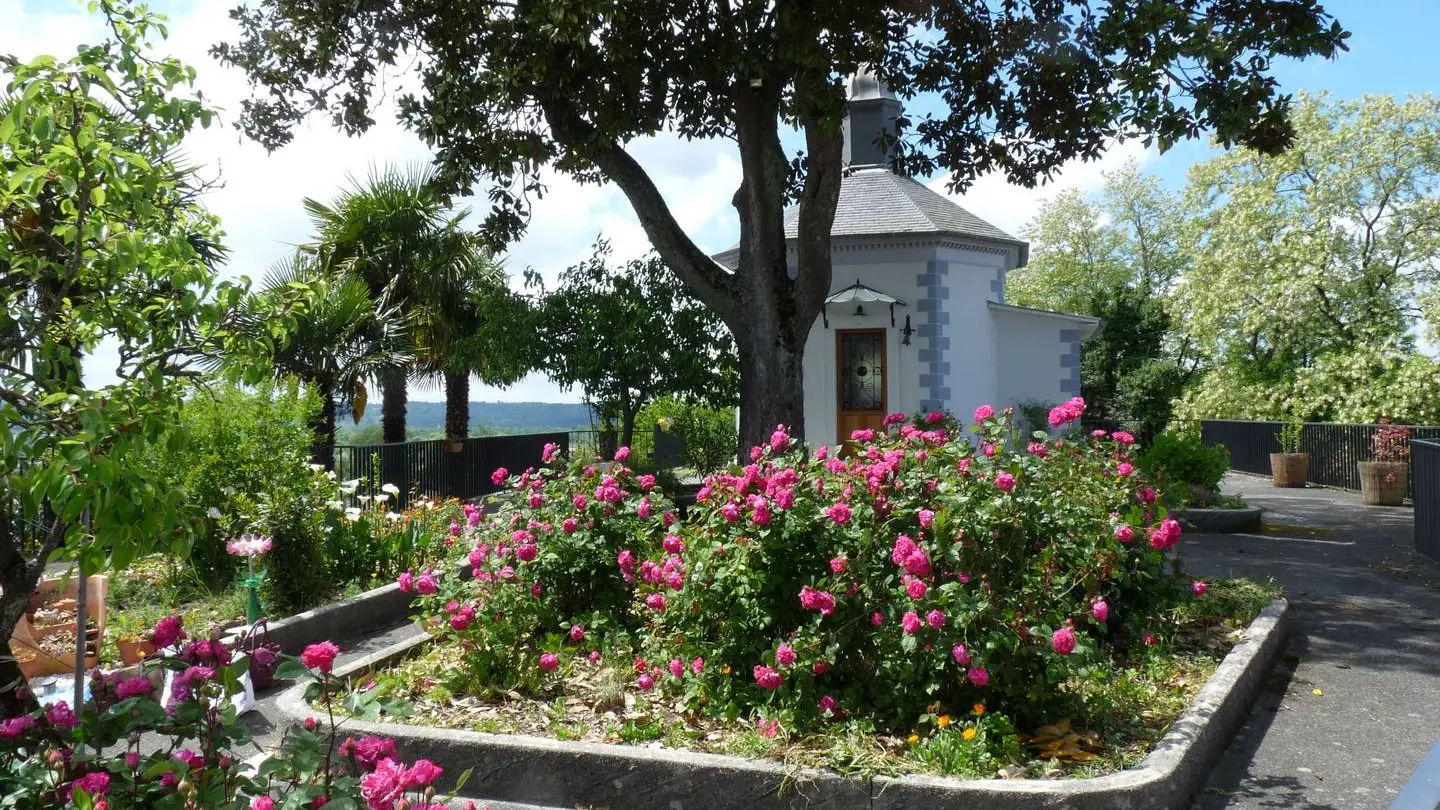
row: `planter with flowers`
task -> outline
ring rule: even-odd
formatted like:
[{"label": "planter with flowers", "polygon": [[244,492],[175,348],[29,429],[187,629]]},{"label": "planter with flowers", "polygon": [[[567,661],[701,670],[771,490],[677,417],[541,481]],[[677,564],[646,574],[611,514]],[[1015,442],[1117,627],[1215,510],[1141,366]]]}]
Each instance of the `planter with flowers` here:
[{"label": "planter with flowers", "polygon": [[[564,741],[647,743],[760,757],[775,755],[826,766],[978,776],[1047,775],[1056,760],[1082,768],[1123,767],[1123,755],[1158,741],[1189,696],[1118,719],[1093,707],[1134,703],[1116,688],[1176,695],[1172,685],[1145,682],[1149,672],[1199,685],[1209,672],[1187,668],[1228,645],[1222,634],[1255,616],[1274,594],[1250,583],[1195,583],[1179,574],[1172,550],[1182,532],[1136,467],[1131,434],[1076,431],[1084,405],[1077,397],[1049,413],[1059,437],[1042,431],[1019,437],[1007,412],[977,409],[968,439],[944,413],[890,416],[882,430],[858,430],[845,457],[826,447],[811,451],[781,428],[739,468],[708,477],[687,517],[679,518],[654,478],[628,468],[626,447],[609,462],[546,455],[541,467],[516,476],[497,470],[497,511],[461,530],[469,577],[437,577],[422,568],[399,577],[432,637],[395,666],[359,676],[353,696],[380,695],[413,700],[428,723],[498,732],[549,733]],[[606,804],[599,797],[566,794],[541,803]],[[1062,718],[1073,718],[1075,732],[1052,733]]]},{"label": "planter with flowers", "polygon": [[1272,471],[1272,479],[1274,487],[1301,488],[1306,486],[1308,478],[1309,454],[1302,451],[1303,422],[1296,420],[1285,422],[1280,431],[1279,438],[1281,452],[1269,454]]},{"label": "planter with flowers", "polygon": [[1410,430],[1405,427],[1391,423],[1388,419],[1382,418],[1379,425],[1372,434],[1371,441],[1374,460],[1358,462],[1363,504],[1368,505],[1402,505],[1408,489]]}]

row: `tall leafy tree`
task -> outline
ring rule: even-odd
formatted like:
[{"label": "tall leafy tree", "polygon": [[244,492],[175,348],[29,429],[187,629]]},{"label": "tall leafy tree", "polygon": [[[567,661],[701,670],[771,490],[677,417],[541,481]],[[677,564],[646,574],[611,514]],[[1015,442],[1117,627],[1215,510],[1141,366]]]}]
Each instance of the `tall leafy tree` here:
[{"label": "tall leafy tree", "polygon": [[1180,240],[1183,218],[1180,200],[1154,178],[1143,175],[1133,160],[1117,171],[1105,173],[1103,190],[1093,198],[1069,188],[1044,204],[1025,230],[1033,246],[1028,266],[1007,276],[1007,298],[1018,304],[1100,317],[1104,327],[1082,346],[1081,390],[1092,416],[1125,424],[1146,440],[1169,422],[1172,401],[1181,394],[1187,378],[1187,344],[1172,330],[1168,297],[1191,261]]},{"label": "tall leafy tree", "polygon": [[1213,358],[1245,366],[1259,378],[1282,376],[1328,352],[1399,337],[1418,321],[1418,295],[1440,281],[1440,100],[1429,95],[1401,101],[1384,95],[1343,102],[1322,96],[1303,98],[1295,117],[1299,137],[1295,150],[1275,157],[1239,149],[1197,166],[1192,172],[1190,235],[1196,247],[1197,272],[1184,286],[1186,328],[1210,349]]},{"label": "tall leafy tree", "polygon": [[542,337],[540,366],[560,385],[580,385],[588,402],[604,420],[620,424],[620,441],[627,446],[633,443],[636,416],[647,403],[658,396],[671,395],[722,406],[734,404],[738,370],[734,342],[722,321],[691,295],[658,257],[651,256],[611,268],[609,244],[601,239],[588,260],[566,269],[561,275],[558,288],[543,295],[537,313],[537,335]]},{"label": "tall leafy tree", "polygon": [[[313,424],[314,442],[326,448],[325,461],[332,459],[329,450],[335,443],[337,405],[344,405],[362,414],[369,394],[366,383],[395,370],[405,371],[412,359],[404,317],[384,299],[377,305],[366,282],[325,266],[309,255],[297,252],[293,257],[272,267],[261,285],[256,301],[304,290],[308,297],[294,318],[293,328],[283,340],[275,344],[268,357],[276,376],[297,378],[313,388],[321,404]],[[268,306],[261,306],[259,315],[249,315],[244,321],[251,330],[264,329],[261,318]]]},{"label": "tall leafy tree", "polygon": [[[418,166],[406,169],[395,167],[372,170],[365,181],[354,181],[330,204],[307,198],[304,203],[317,231],[313,250],[322,262],[364,281],[374,302],[387,301],[407,318],[415,346],[434,350],[428,368],[441,370],[450,360],[449,351],[458,331],[452,319],[461,317],[475,287],[493,276],[493,266],[488,263],[476,238],[461,227],[469,209],[452,210],[436,191],[432,170]],[[383,437],[386,442],[405,442],[409,375],[415,368],[396,367],[380,372]],[[468,383],[468,374],[448,375],[449,384]]]},{"label": "tall leafy tree", "polygon": [[[625,194],[664,264],[731,327],[741,355],[741,440],[761,442],[780,421],[803,433],[802,352],[831,282],[830,234],[843,175],[844,78],[871,64],[880,79],[904,95],[939,94],[948,108],[938,115],[898,121],[899,131],[855,134],[895,145],[899,170],[917,175],[948,172],[955,189],[997,169],[1014,182],[1031,185],[1074,157],[1096,157],[1114,137],[1145,137],[1164,146],[1212,127],[1219,141],[1276,153],[1291,142],[1288,102],[1270,74],[1274,57],[1333,56],[1348,36],[1315,0],[1110,0],[1106,2],[951,2],[736,0],[720,3],[604,3],[567,0],[455,3],[448,0],[264,0],[233,12],[242,29],[241,41],[216,47],[221,59],[244,68],[263,93],[245,104],[243,127],[270,147],[286,143],[295,124],[319,109],[349,133],[369,128],[382,73],[402,63],[417,66],[416,92],[400,97],[401,119],[434,147],[441,177],[450,191],[467,192],[484,180],[493,203],[488,230],[501,241],[518,235],[547,165],[585,181],[609,180]],[[653,182],[625,145],[637,137],[667,131],[686,138],[728,138],[738,146],[743,179],[733,198],[740,224],[738,268],[732,273],[716,265],[682,228]],[[787,253],[783,209],[794,201],[800,205],[794,254]],[[804,149],[787,155],[780,134],[790,127],[802,134]]]},{"label": "tall leafy tree", "polygon": [[[206,358],[225,350],[244,357],[282,337],[289,321],[291,300],[274,300],[262,335],[233,330],[244,287],[217,281],[212,264],[220,255],[217,222],[195,202],[202,185],[174,153],[188,132],[213,120],[191,85],[195,73],[181,62],[156,57],[146,41],[164,30],[159,20],[122,0],[100,0],[96,7],[109,23],[110,40],[81,48],[68,60],[45,56],[26,62],[0,55],[8,95],[0,103],[0,266],[0,293],[6,304],[0,320],[0,419],[5,425],[0,451],[0,716],[24,709],[23,681],[8,642],[49,562],[74,559],[85,573],[121,567],[158,547],[184,550],[196,515],[181,491],[158,486],[142,468],[121,463],[140,444],[185,437],[169,430],[188,378],[197,374]],[[116,347],[115,384],[93,388],[82,374],[82,363],[105,338]]]}]

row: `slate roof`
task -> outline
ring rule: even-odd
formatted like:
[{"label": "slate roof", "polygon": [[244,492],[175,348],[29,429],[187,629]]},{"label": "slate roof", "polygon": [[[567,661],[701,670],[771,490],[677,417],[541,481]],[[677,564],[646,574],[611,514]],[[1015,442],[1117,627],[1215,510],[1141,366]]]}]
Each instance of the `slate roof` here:
[{"label": "slate roof", "polygon": [[[858,236],[944,233],[979,239],[995,240],[1020,245],[1020,240],[974,215],[952,201],[911,178],[900,176],[887,168],[875,167],[855,170],[842,181],[832,236]],[[793,206],[785,211],[785,233],[788,240],[798,235],[799,206]]]}]

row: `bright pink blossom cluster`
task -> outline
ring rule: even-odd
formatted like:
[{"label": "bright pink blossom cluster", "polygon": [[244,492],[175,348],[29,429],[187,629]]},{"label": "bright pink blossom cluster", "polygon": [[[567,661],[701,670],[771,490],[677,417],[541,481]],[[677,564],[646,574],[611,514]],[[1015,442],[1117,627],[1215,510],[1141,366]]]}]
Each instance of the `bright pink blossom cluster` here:
[{"label": "bright pink blossom cluster", "polygon": [[1053,428],[1058,428],[1078,420],[1082,417],[1085,409],[1085,401],[1078,396],[1073,398],[1051,409],[1048,416],[1048,423]]}]

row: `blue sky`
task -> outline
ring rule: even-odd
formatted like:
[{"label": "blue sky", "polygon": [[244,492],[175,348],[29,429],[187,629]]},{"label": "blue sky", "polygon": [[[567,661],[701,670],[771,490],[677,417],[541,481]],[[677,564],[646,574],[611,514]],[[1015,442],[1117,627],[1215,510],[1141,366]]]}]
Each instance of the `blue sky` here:
[{"label": "blue sky", "polygon": [[[427,161],[430,152],[418,140],[381,113],[376,127],[362,138],[349,139],[331,130],[324,119],[303,126],[292,145],[269,155],[227,127],[248,92],[242,77],[217,65],[206,55],[210,45],[235,36],[227,11],[239,0],[152,0],[151,7],[172,17],[171,38],[159,48],[197,67],[200,88],[220,109],[223,126],[199,133],[186,143],[189,156],[219,176],[224,186],[208,195],[205,203],[223,221],[232,258],[227,274],[257,277],[308,237],[310,229],[301,204],[304,197],[332,198],[351,174],[363,176],[370,164]],[[1349,52],[1334,60],[1283,61],[1275,71],[1286,92],[1325,90],[1340,97],[1431,92],[1440,84],[1440,50],[1431,43],[1440,32],[1440,0],[1337,0],[1324,4],[1352,34]],[[625,198],[612,186],[580,186],[564,177],[551,176],[549,194],[535,207],[528,235],[508,251],[507,266],[515,276],[531,265],[548,276],[586,257],[596,235],[608,237],[618,258],[640,255],[649,245]],[[662,135],[630,144],[630,149],[651,174],[683,226],[704,249],[721,251],[736,241],[739,223],[729,202],[741,176],[734,145],[724,141],[690,142]],[[1019,233],[1041,202],[1066,186],[1088,191],[1099,189],[1104,173],[1132,159],[1173,187],[1183,185],[1188,167],[1212,154],[1206,142],[1183,143],[1161,156],[1133,142],[1117,146],[1095,163],[1067,165],[1053,183],[1036,189],[1014,188],[998,177],[980,178],[957,202],[1011,233]],[[96,41],[101,35],[94,18],[84,14],[83,4],[69,0],[0,0],[0,53],[69,55],[80,42]],[[503,391],[477,385],[471,392],[476,399],[578,401],[578,392],[561,390],[539,375]],[[438,388],[411,392],[418,399],[441,399]]]}]

